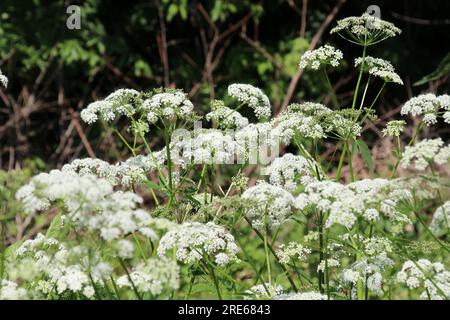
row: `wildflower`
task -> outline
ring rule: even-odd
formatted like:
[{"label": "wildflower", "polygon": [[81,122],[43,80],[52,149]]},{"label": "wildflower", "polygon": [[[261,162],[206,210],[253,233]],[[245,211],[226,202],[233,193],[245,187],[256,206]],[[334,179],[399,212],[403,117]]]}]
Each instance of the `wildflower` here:
[{"label": "wildflower", "polygon": [[304,247],[302,244],[294,242],[290,242],[286,245],[281,243],[279,250],[277,251],[277,255],[281,264],[287,264],[293,260],[296,261],[305,261],[310,253],[311,253],[311,249]]},{"label": "wildflower", "polygon": [[89,124],[97,122],[99,117],[100,116],[104,121],[109,122],[113,121],[118,115],[125,115],[130,116],[135,113],[135,109],[131,103],[140,93],[138,91],[131,89],[119,89],[112,93],[103,100],[97,101],[90,104],[84,109],[81,112],[81,117],[83,121]]},{"label": "wildflower", "polygon": [[328,299],[327,295],[319,293],[320,292],[311,291],[309,292],[300,292],[294,293],[280,294],[275,296],[273,300],[328,300]]},{"label": "wildflower", "polygon": [[400,272],[397,273],[397,281],[400,283],[404,283],[410,289],[419,289],[423,290],[420,295],[421,298],[426,298],[435,300],[450,299],[450,272],[446,270],[443,264],[439,262],[433,263],[426,259],[420,259],[416,262],[409,260],[404,263]]},{"label": "wildflower", "polygon": [[445,122],[449,116],[447,113],[450,109],[450,95],[445,95],[437,96],[431,93],[423,94],[412,98],[406,102],[403,106],[401,110],[401,114],[405,115],[409,114],[413,116],[424,115],[423,122],[428,126],[435,124],[439,115],[440,115],[441,110],[445,111],[443,117]]},{"label": "wildflower", "polygon": [[249,300],[252,298],[258,300],[270,299],[282,293],[284,291],[283,290],[282,286],[278,285],[273,285],[269,283],[266,283],[262,284],[256,285],[245,291],[246,295],[244,299]]},{"label": "wildflower", "polygon": [[279,226],[287,220],[291,214],[294,203],[294,198],[289,192],[280,187],[271,185],[261,180],[260,182],[246,190],[242,195],[243,199],[248,201],[254,205],[246,210],[245,214],[250,221],[253,228],[259,229],[264,227],[273,228]]},{"label": "wildflower", "polygon": [[[179,288],[180,284],[180,270],[176,263],[170,260],[164,258],[160,259],[150,258],[145,262],[141,263],[134,267],[129,274],[129,276],[125,275],[120,276],[117,280],[117,287],[128,287],[130,288],[134,285],[138,291],[144,293],[148,292],[155,296],[160,295],[165,290],[175,290]],[[131,283],[129,278],[131,279]]]},{"label": "wildflower", "polygon": [[[403,85],[403,82],[400,77],[396,72],[395,74],[395,69],[390,62],[379,58],[374,58],[370,56],[366,56],[364,60],[364,70],[368,72],[371,75],[382,78],[386,82],[391,82]],[[355,59],[355,67],[362,64],[364,58],[360,57]]]},{"label": "wildflower", "polygon": [[443,164],[448,161],[448,158],[450,158],[450,149],[446,148],[442,148],[444,143],[440,137],[435,139],[425,139],[418,143],[412,146],[406,146],[401,158],[400,163],[401,167],[405,169],[414,164],[416,170],[425,170],[433,161],[437,159],[438,164]]},{"label": "wildflower", "polygon": [[334,67],[338,66],[340,61],[344,57],[341,51],[329,45],[325,45],[314,50],[309,50],[304,53],[301,58],[299,65],[301,69],[310,68],[316,71],[322,65],[330,65]]},{"label": "wildflower", "polygon": [[337,26],[332,29],[330,33],[338,33],[340,36],[349,41],[356,44],[369,46],[382,41],[388,38],[393,37],[401,33],[401,30],[391,23],[365,13],[358,17],[354,16],[345,18],[337,22]]},{"label": "wildflower", "polygon": [[[237,160],[239,164],[249,163],[254,164],[266,164],[270,161],[272,156],[276,155],[279,147],[277,134],[273,131],[270,123],[259,123],[255,124],[250,124],[236,132],[234,137]],[[270,156],[268,153],[270,149]]]},{"label": "wildflower", "polygon": [[192,114],[194,106],[190,100],[188,99],[186,94],[181,91],[175,90],[168,90],[156,93],[148,99],[145,99],[142,104],[142,111],[146,116],[148,123],[155,123],[159,118],[171,122],[179,118],[181,119],[185,119]]},{"label": "wildflower", "polygon": [[403,131],[406,124],[406,122],[402,120],[393,120],[388,122],[387,122],[386,126],[387,127],[382,130],[383,136],[387,136],[396,137],[400,136],[400,135]]},{"label": "wildflower", "polygon": [[35,212],[48,209],[53,204],[59,201],[64,203],[64,211],[71,220],[80,228],[93,232],[98,232],[104,240],[111,241],[129,233],[142,230],[149,234],[147,224],[151,216],[144,210],[136,209],[137,205],[143,201],[141,197],[131,192],[114,191],[112,186],[107,180],[98,178],[92,175],[79,176],[75,173],[53,170],[49,173],[42,173],[32,178],[30,183],[19,189],[16,194],[17,199],[22,201],[27,212]]},{"label": "wildflower", "polygon": [[69,164],[64,165],[61,170],[64,172],[71,172],[76,173],[81,176],[88,175],[95,175],[101,178],[107,179],[113,186],[120,185],[127,187],[146,181],[146,174],[150,172],[155,171],[164,163],[166,155],[165,150],[158,152],[154,152],[153,157],[140,155],[130,158],[123,162],[113,165],[99,159],[83,158],[85,159],[75,159]]},{"label": "wildflower", "polygon": [[133,256],[134,250],[134,246],[132,242],[128,240],[124,239],[122,239],[117,242],[117,248],[118,256],[125,259],[132,258]]},{"label": "wildflower", "polygon": [[5,88],[7,88],[8,82],[8,78],[4,75],[3,74],[0,69],[0,84]]},{"label": "wildflower", "polygon": [[174,137],[172,141],[171,150],[173,154],[172,159],[177,163],[185,167],[189,164],[193,163],[198,164],[216,164],[233,163],[235,152],[235,142],[232,135],[226,134],[219,130],[211,129],[205,129],[198,132],[194,132],[194,136],[192,137],[182,135]]},{"label": "wildflower", "polygon": [[339,224],[348,228],[352,228],[358,216],[362,215],[369,219],[374,219],[376,215],[372,209],[381,205],[380,209],[382,210],[384,214],[395,219],[401,216],[399,213],[391,214],[395,209],[396,204],[401,200],[410,196],[410,193],[395,182],[391,182],[384,179],[366,179],[345,185],[329,180],[318,181],[314,180],[307,181],[303,193],[300,193],[295,202],[296,207],[300,209],[312,206],[321,211],[329,213],[325,225],[328,229],[335,224]]},{"label": "wildflower", "polygon": [[288,153],[281,157],[277,158],[267,167],[266,171],[270,173],[269,179],[271,184],[284,187],[287,191],[294,191],[297,185],[297,182],[299,178],[305,175],[307,176],[311,176],[310,169],[311,165],[306,159],[301,156]]},{"label": "wildflower", "polygon": [[232,184],[238,188],[238,189],[243,190],[247,187],[249,180],[249,178],[248,177],[241,173],[238,174],[232,177]]},{"label": "wildflower", "polygon": [[373,222],[379,220],[379,214],[378,210],[377,210],[373,208],[370,208],[366,210],[365,211],[363,214],[364,217],[369,221]]},{"label": "wildflower", "polygon": [[440,235],[445,234],[450,230],[450,201],[446,201],[442,206],[438,207],[435,211],[431,222],[429,226],[430,229],[435,235],[440,236]]},{"label": "wildflower", "polygon": [[324,272],[325,270],[325,264],[327,263],[328,268],[339,267],[340,265],[340,261],[332,258],[328,258],[330,259],[320,261],[319,265],[318,265],[317,269],[318,273],[320,271]]},{"label": "wildflower", "polygon": [[217,122],[221,128],[226,129],[226,128],[241,129],[248,125],[249,123],[248,119],[240,114],[238,111],[229,108],[224,105],[223,101],[216,100],[211,103],[214,110],[205,115],[208,121],[212,120]]},{"label": "wildflower", "polygon": [[19,287],[17,283],[7,280],[3,279],[2,281],[0,278],[0,300],[21,300],[26,298],[27,296],[27,291],[23,288]]},{"label": "wildflower", "polygon": [[280,137],[281,141],[286,144],[289,144],[296,135],[303,137],[314,139],[318,139],[325,138],[327,130],[323,125],[323,118],[331,114],[332,110],[320,104],[316,103],[307,102],[300,104],[290,104],[287,108],[278,118],[273,121],[274,129],[273,131],[276,136]]},{"label": "wildflower", "polygon": [[174,249],[178,261],[189,264],[194,263],[206,257],[221,266],[225,266],[237,260],[236,255],[239,251],[234,238],[226,229],[211,222],[204,224],[197,222],[188,222],[175,227],[165,234],[160,240],[157,254],[161,257],[165,256],[166,252]]},{"label": "wildflower", "polygon": [[231,84],[228,88],[228,95],[237,99],[239,102],[247,104],[249,107],[253,109],[257,118],[269,117],[271,114],[271,107],[270,102],[267,96],[260,89],[248,84]]}]

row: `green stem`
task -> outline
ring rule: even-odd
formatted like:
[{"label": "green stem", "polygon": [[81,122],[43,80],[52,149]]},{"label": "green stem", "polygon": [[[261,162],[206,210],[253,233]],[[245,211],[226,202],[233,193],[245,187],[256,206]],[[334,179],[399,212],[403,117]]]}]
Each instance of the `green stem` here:
[{"label": "green stem", "polygon": [[348,157],[349,169],[352,183],[353,182],[355,181],[355,177],[353,169],[352,161],[353,155],[351,151],[349,144],[348,146],[348,141],[346,141],[348,153]]},{"label": "green stem", "polygon": [[[272,246],[271,247],[268,243],[268,247],[273,256],[274,256],[275,260],[280,267],[283,271],[287,278],[292,288],[295,292],[299,292],[292,278],[285,266],[279,261],[279,258],[276,253]],[[246,221],[252,228],[259,238],[263,241],[264,241],[264,237],[259,230],[256,229],[252,227],[251,223],[247,217],[243,217]]]},{"label": "green stem", "polygon": [[348,147],[347,142],[345,142],[344,145],[343,150],[341,154],[339,162],[336,176],[335,180],[338,181],[340,180],[344,159],[346,155]]},{"label": "green stem", "polygon": [[358,78],[357,83],[354,94],[352,104],[352,108],[354,111],[355,107],[357,98],[360,84],[363,72],[365,62],[366,50],[367,47],[365,43],[363,47],[363,52],[361,66],[360,72]]},{"label": "green stem", "polygon": [[328,75],[324,66],[322,69],[325,76],[326,82],[330,90],[331,99],[333,103],[333,104],[336,108],[340,106],[339,105],[337,97],[335,92]]},{"label": "green stem", "polygon": [[134,157],[136,156],[136,152],[135,152],[134,148],[132,148],[122,135],[120,133],[117,129],[114,129],[114,131],[119,137],[132,153]]},{"label": "green stem", "polygon": [[118,258],[119,262],[121,266],[125,272],[129,281],[130,282],[132,287],[135,294],[138,299],[138,300],[142,300],[142,298],[137,289],[129,273],[124,261],[120,258]]},{"label": "green stem", "polygon": [[206,266],[214,283],[214,284],[218,297],[219,300],[222,300],[222,298],[220,290],[218,281],[213,267],[211,267],[209,263],[206,263]]},{"label": "green stem", "polygon": [[268,230],[267,226],[266,226],[264,234],[264,246],[266,259],[266,263],[267,271],[268,275],[269,283],[272,284],[272,279],[270,262],[268,246],[267,236]]}]

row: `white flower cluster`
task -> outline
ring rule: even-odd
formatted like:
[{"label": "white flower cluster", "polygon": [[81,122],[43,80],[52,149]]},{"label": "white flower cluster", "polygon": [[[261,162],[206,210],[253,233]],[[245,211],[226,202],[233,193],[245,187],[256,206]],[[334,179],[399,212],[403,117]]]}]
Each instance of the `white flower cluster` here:
[{"label": "white flower cluster", "polygon": [[33,212],[45,210],[58,201],[62,201],[68,216],[79,228],[84,228],[89,231],[98,231],[104,240],[111,241],[129,233],[138,231],[151,238],[155,238],[155,232],[147,226],[151,216],[144,210],[136,209],[137,205],[142,202],[142,198],[135,193],[129,192],[114,191],[112,186],[107,180],[98,178],[92,175],[81,176],[72,172],[64,172],[57,170],[53,170],[49,173],[42,173],[32,178],[30,182],[17,191],[16,196],[24,205],[27,212]]},{"label": "white flower cluster", "polygon": [[[61,243],[54,239],[38,234],[35,239],[25,241],[16,251],[15,254],[20,263],[35,271],[30,280],[34,285],[36,290],[46,295],[52,292],[59,294],[63,294],[69,292],[82,294],[88,298],[93,297],[95,292],[94,285],[100,287],[103,285],[103,280],[108,277],[112,272],[112,267],[103,261],[98,256],[92,257],[89,253],[89,248],[78,246],[69,249],[64,243]],[[43,273],[45,277],[40,276]]]},{"label": "white flower cluster", "polygon": [[[403,85],[403,82],[400,77],[395,71],[395,69],[390,62],[383,59],[371,57],[372,56],[366,56],[364,60],[364,70],[367,70],[369,74],[378,77],[382,79],[386,82],[391,82]],[[355,67],[362,64],[363,59],[360,57],[355,59]]]},{"label": "white flower cluster", "polygon": [[264,150],[266,151],[270,148],[274,148],[278,147],[279,140],[270,123],[258,123],[254,124],[252,123],[237,131],[234,136],[237,157],[238,159],[238,163],[245,163],[245,161],[249,161],[251,163],[256,163]]},{"label": "white flower cluster", "polygon": [[410,289],[419,289],[423,290],[420,295],[421,298],[437,300],[450,299],[450,272],[446,270],[443,264],[439,262],[433,263],[426,259],[421,259],[416,262],[409,260],[404,263],[401,271],[397,273],[397,281],[406,285]]},{"label": "white flower cluster", "polygon": [[292,261],[305,261],[311,252],[311,249],[308,248],[299,243],[293,242],[291,242],[286,245],[285,244],[281,244],[278,251],[277,252],[277,256],[279,259],[280,263],[284,264],[288,264]]},{"label": "white flower cluster", "polygon": [[308,292],[300,292],[294,293],[280,294],[275,296],[273,300],[328,300],[327,296],[318,292],[312,291]]},{"label": "white flower cluster", "polygon": [[289,152],[281,157],[276,158],[265,170],[270,174],[269,179],[270,183],[277,186],[280,186],[291,192],[297,188],[297,184],[300,178],[304,176],[312,176],[310,171],[311,163],[303,157],[298,155],[294,155]]},{"label": "white flower cluster", "polygon": [[76,159],[69,164],[64,165],[61,170],[64,172],[71,172],[79,174],[81,176],[90,175],[94,175],[98,177],[107,179],[113,186],[120,185],[127,187],[131,187],[133,184],[140,183],[146,180],[146,174],[150,172],[154,171],[164,163],[166,154],[164,152],[155,152],[154,154],[155,160],[150,156],[145,156],[141,155],[127,159],[126,161],[113,165],[99,159],[86,158],[82,159]]},{"label": "white flower cluster", "polygon": [[406,146],[401,158],[400,163],[401,167],[405,169],[409,167],[413,164],[416,170],[425,170],[433,161],[440,165],[446,164],[450,159],[450,145],[444,146],[444,142],[440,137],[435,139],[425,139],[420,142],[415,144],[412,146]]},{"label": "white flower cluster", "polygon": [[237,129],[241,129],[248,125],[249,123],[248,119],[240,114],[238,111],[229,108],[224,105],[223,101],[216,100],[212,102],[213,111],[207,113],[205,117],[209,121],[214,121],[218,123],[221,128],[225,129],[230,128]]},{"label": "white flower cluster", "polygon": [[144,100],[142,106],[142,110],[146,115],[148,123],[154,123],[158,121],[158,119],[164,119],[168,121],[172,121],[178,118],[184,119],[193,112],[194,107],[191,101],[188,99],[186,94],[180,91],[173,92],[166,92],[158,93],[154,95],[149,99]]},{"label": "white flower cluster", "polygon": [[340,265],[340,261],[333,258],[328,258],[330,259],[322,260],[318,265],[317,269],[318,273],[320,271],[325,272],[326,264],[328,268],[339,267]]},{"label": "white flower cluster", "polygon": [[[0,301],[3,300],[23,300],[27,298],[27,291],[23,288],[19,287],[18,284],[12,281],[7,280],[3,279],[4,280],[0,280]],[[0,81],[1,79],[1,74],[0,76]]]},{"label": "white flower cluster", "polygon": [[[367,285],[368,290],[374,294],[381,295],[382,291],[384,279],[383,278],[383,273],[387,267],[392,267],[394,264],[393,260],[388,257],[387,252],[376,252],[376,250],[371,253],[374,255],[370,255],[366,251],[367,256],[364,256],[361,261],[356,262],[349,268],[343,269],[339,276],[340,281],[345,285],[351,284],[353,288],[352,292],[352,296],[356,296],[356,284],[360,281],[365,285]],[[378,248],[376,249],[382,248],[385,243],[379,238],[376,245],[372,245]],[[368,247],[372,246],[370,243]],[[391,249],[388,246],[386,248]],[[366,244],[365,243],[367,249],[367,242]]]},{"label": "white flower cluster", "polygon": [[125,115],[130,116],[134,114],[135,110],[132,104],[134,99],[140,95],[138,91],[131,89],[119,89],[108,96],[103,100],[96,101],[88,105],[86,108],[81,111],[81,117],[83,121],[89,124],[97,122],[100,116],[104,121],[109,122],[113,121],[118,115]]},{"label": "white flower cluster", "polygon": [[387,127],[382,130],[383,136],[399,137],[400,135],[403,131],[406,124],[406,122],[402,120],[393,120],[388,122],[387,122],[386,126]]},{"label": "white flower cluster", "polygon": [[338,67],[340,60],[344,59],[341,51],[329,45],[325,45],[313,50],[309,50],[304,53],[301,58],[299,65],[300,69],[310,68],[316,71],[322,65],[330,65],[334,67]]},{"label": "white flower cluster", "polygon": [[205,224],[197,222],[187,222],[175,227],[161,237],[158,249],[158,255],[163,258],[167,252],[175,251],[177,260],[187,264],[194,263],[203,259],[206,257],[220,266],[225,266],[233,262],[237,261],[238,246],[236,245],[234,237],[223,227],[211,222]]},{"label": "white flower cluster", "polygon": [[396,205],[399,200],[406,199],[411,196],[409,192],[397,185],[395,181],[391,181],[384,179],[365,179],[345,185],[333,181],[327,180],[320,181],[312,180],[307,181],[304,192],[299,194],[295,203],[297,208],[302,210],[312,205],[324,213],[329,212],[325,225],[329,228],[335,224],[339,224],[348,228],[352,228],[358,216],[362,216],[369,221],[373,221],[378,220],[380,210],[387,216],[402,223],[402,215],[395,209]]},{"label": "white flower cluster", "polygon": [[179,288],[180,284],[180,268],[175,262],[164,258],[160,259],[154,258],[150,258],[145,262],[143,262],[137,265],[129,274],[131,281],[131,283],[127,275],[123,275],[117,279],[117,287],[131,287],[134,285],[139,292],[148,292],[155,296],[160,295],[165,289],[170,290],[175,290]]},{"label": "white flower cluster", "polygon": [[247,300],[264,300],[271,299],[276,296],[282,294],[283,290],[282,286],[278,285],[273,285],[269,283],[263,283],[265,284],[261,284],[253,286],[248,290],[245,291],[246,295],[244,298]]},{"label": "white flower cluster", "polygon": [[199,164],[228,164],[233,163],[235,156],[236,144],[232,135],[222,132],[224,131],[213,129],[204,129],[199,132],[189,133],[186,135],[178,135],[174,136],[171,145],[171,154],[174,162],[184,167],[192,163]]},{"label": "white flower cluster", "polygon": [[263,181],[259,181],[256,185],[246,190],[242,195],[242,199],[247,200],[252,206],[246,210],[245,215],[250,221],[253,228],[262,229],[265,227],[272,228],[276,228],[287,220],[290,216],[292,212],[294,204],[294,198],[291,193],[278,186],[274,186]]},{"label": "white flower cluster", "polygon": [[323,117],[331,114],[332,110],[318,103],[307,102],[300,104],[292,104],[287,107],[286,111],[282,113],[279,117],[273,120],[274,128],[273,130],[276,135],[280,137],[281,141],[286,144],[290,143],[294,136],[299,135],[306,138],[319,139],[326,137],[326,133],[328,129],[323,123]]},{"label": "white flower cluster", "polygon": [[0,84],[5,88],[7,88],[8,83],[8,79],[1,71],[0,69]]},{"label": "white flower cluster", "polygon": [[239,102],[247,104],[249,107],[253,109],[255,114],[257,118],[270,117],[271,113],[271,106],[268,97],[264,94],[262,90],[251,85],[247,84],[231,84],[228,88],[228,95],[237,99]]},{"label": "white flower cluster", "polygon": [[[338,33],[343,37],[348,40],[351,42],[362,45],[370,45],[375,44],[388,38],[393,37],[401,33],[401,30],[391,23],[374,16],[365,13],[358,17],[354,16],[345,18],[337,22],[337,26],[332,29],[330,33]],[[351,37],[347,39],[346,36]]]},{"label": "white flower cluster", "polygon": [[446,201],[442,206],[438,207],[435,211],[431,222],[429,226],[430,230],[437,236],[442,236],[440,235],[448,234],[449,231],[450,233],[450,201]]},{"label": "white flower cluster", "polygon": [[450,95],[445,94],[443,95],[437,96],[431,93],[423,94],[412,98],[406,102],[403,106],[401,110],[401,114],[404,115],[411,114],[409,115],[413,116],[424,115],[423,122],[428,126],[435,124],[440,113],[443,113],[443,118],[445,122],[450,124]]}]

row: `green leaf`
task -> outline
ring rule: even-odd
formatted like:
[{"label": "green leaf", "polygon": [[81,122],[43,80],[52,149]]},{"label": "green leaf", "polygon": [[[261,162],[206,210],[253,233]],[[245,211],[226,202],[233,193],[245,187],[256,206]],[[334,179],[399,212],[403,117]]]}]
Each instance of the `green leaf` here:
[{"label": "green leaf", "polygon": [[366,164],[372,174],[374,173],[374,169],[372,160],[372,156],[370,150],[365,142],[361,140],[357,140],[356,143],[359,150],[361,154],[362,158]]},{"label": "green leaf", "polygon": [[425,76],[421,79],[413,84],[413,86],[417,86],[425,84],[431,81],[437,80],[449,74],[450,74],[450,51],[443,59],[439,64],[436,70],[429,74]]},{"label": "green leaf", "polygon": [[61,214],[60,212],[52,221],[46,233],[46,237],[53,238],[57,239],[60,234],[60,233],[63,228],[63,224]]},{"label": "green leaf", "polygon": [[16,250],[21,246],[24,241],[25,240],[20,240],[16,242],[7,247],[4,251],[2,255],[3,255],[4,260],[7,260],[9,256],[10,256],[15,253]]},{"label": "green leaf", "polygon": [[155,190],[162,191],[164,192],[165,190],[163,186],[152,181],[148,180],[144,182],[145,185],[150,188]]},{"label": "green leaf", "polygon": [[178,12],[179,9],[177,4],[173,3],[168,7],[167,17],[167,21],[169,22],[175,17]]}]

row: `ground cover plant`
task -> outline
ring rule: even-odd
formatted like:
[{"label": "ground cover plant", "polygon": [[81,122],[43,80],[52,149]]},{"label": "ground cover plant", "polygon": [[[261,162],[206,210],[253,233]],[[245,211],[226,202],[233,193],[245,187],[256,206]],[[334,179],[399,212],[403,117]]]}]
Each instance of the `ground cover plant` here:
[{"label": "ground cover plant", "polygon": [[[330,32],[361,48],[361,57],[346,62],[348,68],[356,68],[358,75],[350,105],[341,105],[328,75],[331,68],[342,67],[345,57],[339,49],[326,45],[304,53],[299,59],[299,68],[321,74],[329,86],[329,106],[312,101],[291,104],[276,114],[272,114],[271,102],[261,89],[249,84],[229,84],[226,97],[211,101],[208,112],[202,116],[184,91],[171,88],[159,88],[147,91],[120,89],[84,107],[80,116],[86,125],[113,129],[119,142],[129,150],[129,159],[113,164],[94,158],[75,159],[61,168],[37,174],[20,186],[9,186],[5,193],[14,189],[16,204],[10,211],[23,210],[25,217],[51,216],[51,223],[45,232],[2,248],[0,259],[0,299],[186,299],[203,298],[226,299],[450,299],[449,242],[450,198],[448,177],[443,170],[450,162],[450,145],[442,138],[425,139],[421,134],[439,124],[450,125],[450,95],[426,93],[404,102],[401,112],[403,118],[388,122],[382,133],[392,140],[394,161],[385,163],[386,172],[376,170],[371,150],[365,142],[364,126],[377,121],[377,105],[382,92],[404,84],[391,62],[370,55],[371,49],[400,34],[401,30],[389,22],[364,14],[339,20]],[[325,144],[333,144],[338,162],[322,159],[319,152]],[[370,175],[360,177],[353,167],[356,158],[361,158]],[[403,134],[409,122],[413,128],[412,138],[408,139]],[[0,83],[7,91],[8,77],[0,73]],[[154,134],[163,137],[163,145],[152,144]]]}]

